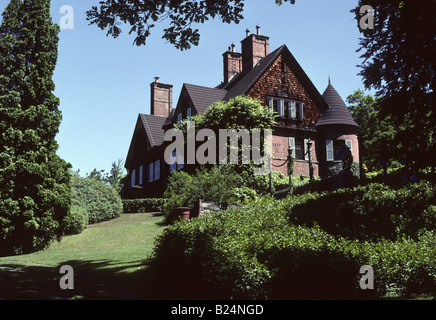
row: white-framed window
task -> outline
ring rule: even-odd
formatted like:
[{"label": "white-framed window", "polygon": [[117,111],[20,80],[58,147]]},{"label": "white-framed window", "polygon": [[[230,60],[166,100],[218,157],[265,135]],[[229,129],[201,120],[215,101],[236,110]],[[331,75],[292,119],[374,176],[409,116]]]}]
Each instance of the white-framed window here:
[{"label": "white-framed window", "polygon": [[326,140],[326,160],[329,161],[334,161],[334,149],[333,140]]},{"label": "white-framed window", "polygon": [[154,181],[159,180],[160,178],[160,160],[156,160],[154,163]]},{"label": "white-framed window", "polygon": [[303,102],[286,98],[278,97],[268,97],[267,99],[269,108],[276,112],[279,117],[297,120],[303,120],[304,105]]},{"label": "white-framed window", "polygon": [[351,152],[352,148],[352,141],[350,140],[346,140],[345,142],[348,147],[350,150]]},{"label": "white-framed window", "polygon": [[294,158],[296,157],[295,142],[295,138],[293,137],[289,137],[289,148],[293,149],[292,150],[292,157]]}]

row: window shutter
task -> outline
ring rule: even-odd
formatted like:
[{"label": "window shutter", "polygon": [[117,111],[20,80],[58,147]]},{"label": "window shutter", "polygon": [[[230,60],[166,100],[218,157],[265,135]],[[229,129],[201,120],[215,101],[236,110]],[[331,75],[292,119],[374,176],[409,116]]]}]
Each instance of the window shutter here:
[{"label": "window shutter", "polygon": [[333,140],[326,140],[326,160],[329,161],[333,161],[334,159],[334,155]]},{"label": "window shutter", "polygon": [[294,119],[296,119],[296,102],[294,101],[289,101],[288,104],[288,108],[289,118]]},{"label": "window shutter", "polygon": [[268,104],[269,108],[273,110],[273,102],[274,100],[272,98],[268,98]]},{"label": "window shutter", "polygon": [[153,166],[153,162],[151,162],[150,164],[149,162],[148,169],[148,180],[146,181],[151,182],[155,179],[153,179],[154,174],[152,173],[154,173]]},{"label": "window shutter", "polygon": [[297,105],[299,105],[299,120],[303,120],[303,108],[304,110],[303,106],[303,103],[301,102]]},{"label": "window shutter", "polygon": [[154,180],[156,180],[160,179],[160,160],[156,160],[154,163]]},{"label": "window shutter", "polygon": [[296,158],[295,157],[295,151],[296,153],[295,146],[295,138],[293,137],[289,137],[289,148],[292,148],[292,157]]},{"label": "window shutter", "polygon": [[138,184],[141,185],[143,184],[143,167],[142,164],[139,168],[139,179]]},{"label": "window shutter", "polygon": [[136,184],[135,177],[136,179],[136,171],[134,168],[131,174],[131,187],[134,187]]},{"label": "window shutter", "polygon": [[177,161],[176,159],[177,166],[177,170],[182,169],[184,166],[184,159],[182,154],[177,154]]},{"label": "window shutter", "polygon": [[307,143],[310,140],[308,139],[304,139],[304,158],[305,160],[309,160],[308,150]]},{"label": "window shutter", "polygon": [[170,173],[171,173],[175,171],[177,167],[175,166],[177,166],[176,159],[176,151],[173,151],[172,154],[171,161],[175,161],[170,164],[170,171],[169,169]]}]

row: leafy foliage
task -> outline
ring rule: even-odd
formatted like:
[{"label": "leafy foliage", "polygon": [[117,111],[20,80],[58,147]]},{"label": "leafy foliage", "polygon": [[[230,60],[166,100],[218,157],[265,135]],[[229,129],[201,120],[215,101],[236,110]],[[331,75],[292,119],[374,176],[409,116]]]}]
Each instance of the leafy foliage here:
[{"label": "leafy foliage", "polygon": [[[433,16],[436,9],[436,2],[428,0],[374,0],[369,3],[375,10],[375,28],[362,30],[363,36],[360,40],[360,49],[363,60],[360,73],[363,77],[366,88],[372,88],[377,90],[377,94],[380,98],[380,112],[382,118],[388,117],[395,126],[394,144],[399,147],[400,156],[407,161],[406,166],[420,168],[436,164],[433,156],[429,156],[436,153],[435,130],[436,115],[434,108],[436,80],[435,65],[435,39],[436,21]],[[367,1],[360,0],[354,11],[358,22],[361,17],[359,10],[362,5],[368,5]]]},{"label": "leafy foliage", "polygon": [[[380,185],[372,185],[362,188],[338,191],[331,194],[309,193],[280,200],[274,200],[268,197],[259,198],[241,207],[185,221],[181,221],[168,226],[157,240],[155,250],[156,263],[163,269],[174,290],[185,296],[218,299],[238,299],[371,298],[381,297],[386,295],[435,294],[436,277],[434,220],[426,222],[422,220],[410,228],[403,228],[400,212],[392,212],[392,201],[397,201],[408,214],[434,219],[434,204],[421,212],[419,208],[430,202],[436,186],[425,183],[396,191],[396,195],[378,197],[381,192],[388,192],[387,188]],[[396,236],[390,239],[361,239],[349,237],[349,230],[339,227],[334,235],[330,233],[322,214],[313,215],[313,224],[292,223],[300,210],[304,206],[320,211],[325,208],[324,198],[334,196],[346,200],[336,216],[329,215],[333,224],[337,221],[341,226],[347,215],[353,221],[353,209],[363,207],[360,211],[375,205],[381,208],[374,211],[387,211],[393,219],[391,223],[400,228]],[[359,285],[359,268],[364,265],[371,265],[376,275],[375,290],[360,290]],[[372,219],[378,217],[375,212],[361,220],[362,227],[371,227],[367,232],[376,231],[381,235],[384,231],[385,226],[380,219],[373,225]],[[420,196],[425,195],[426,201],[415,200],[409,204],[409,196],[423,187]],[[359,194],[367,198],[357,201],[354,207],[351,199]],[[414,207],[418,209],[419,214],[413,214]]]},{"label": "leafy foliage", "polygon": [[[129,34],[133,33],[136,34],[134,45],[145,45],[147,39],[151,34],[150,30],[156,26],[155,24],[163,22],[165,20],[169,20],[169,26],[163,29],[163,38],[180,50],[188,49],[199,44],[200,36],[198,29],[194,29],[196,24],[204,23],[210,19],[218,18],[224,23],[238,23],[243,19],[242,12],[243,12],[244,0],[221,0],[213,1],[205,0],[197,1],[185,0],[179,1],[169,0],[149,1],[127,0],[108,0],[99,2],[99,7],[93,6],[87,13],[87,19],[91,24],[95,24],[102,30],[107,30],[107,34],[116,38],[122,33],[122,29],[118,26],[122,23],[130,25]],[[295,3],[295,0],[275,0],[277,5],[281,5],[285,2]]]},{"label": "leafy foliage", "polygon": [[63,233],[63,222],[68,213],[70,202],[69,165],[56,154],[58,145],[55,139],[62,117],[59,107],[59,99],[52,94],[55,88],[52,78],[57,59],[58,37],[59,27],[52,22],[50,15],[50,0],[12,0],[4,10],[2,23],[0,27],[0,255],[27,253],[45,248],[53,240],[60,239]]},{"label": "leafy foliage", "polygon": [[72,195],[72,206],[77,206],[86,210],[89,224],[97,223],[118,217],[123,212],[123,207],[121,199],[118,193],[110,186],[91,178],[83,178],[76,174],[71,177]]}]

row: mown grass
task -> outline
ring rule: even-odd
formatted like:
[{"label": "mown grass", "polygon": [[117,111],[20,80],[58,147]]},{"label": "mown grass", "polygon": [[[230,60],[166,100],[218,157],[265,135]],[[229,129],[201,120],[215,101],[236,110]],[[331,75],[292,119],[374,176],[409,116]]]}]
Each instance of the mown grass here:
[{"label": "mown grass", "polygon": [[[154,246],[154,239],[164,230],[163,218],[160,214],[142,213],[140,214],[122,214],[119,218],[96,224],[90,226],[80,234],[65,237],[59,242],[54,243],[45,250],[31,254],[0,258],[0,297],[4,299],[50,299],[58,297],[67,298],[102,299],[153,299],[156,292],[152,289],[155,285],[153,272],[148,262]],[[60,290],[59,281],[62,276],[59,272],[61,265],[71,265],[75,271],[74,290]]]}]

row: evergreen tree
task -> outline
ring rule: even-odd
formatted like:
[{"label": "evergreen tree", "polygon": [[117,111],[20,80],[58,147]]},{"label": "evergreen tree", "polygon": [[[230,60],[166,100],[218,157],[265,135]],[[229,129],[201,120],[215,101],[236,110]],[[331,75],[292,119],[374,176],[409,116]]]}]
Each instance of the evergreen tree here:
[{"label": "evergreen tree", "polygon": [[50,0],[11,0],[3,13],[3,19],[0,28],[0,255],[32,252],[44,248],[54,239],[60,239],[63,233],[64,221],[70,206],[69,165],[56,154],[58,145],[55,139],[62,117],[59,108],[59,100],[53,93],[55,87],[52,78],[56,63],[59,27],[52,22],[50,15]]}]

